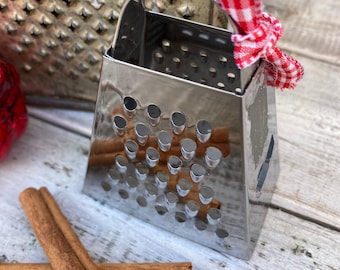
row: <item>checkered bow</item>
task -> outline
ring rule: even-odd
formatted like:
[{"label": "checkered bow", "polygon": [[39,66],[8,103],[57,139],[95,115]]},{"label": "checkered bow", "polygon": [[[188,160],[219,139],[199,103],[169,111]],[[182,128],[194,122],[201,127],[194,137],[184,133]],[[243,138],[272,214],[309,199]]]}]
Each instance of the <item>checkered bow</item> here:
[{"label": "checkered bow", "polygon": [[267,80],[267,84],[281,89],[286,88],[293,89],[304,74],[303,66],[296,60],[284,53],[275,46],[282,33],[282,27],[279,21],[271,15],[262,11],[262,0],[215,0],[230,17],[238,28],[239,32],[232,35],[232,40],[234,43],[234,56],[236,64],[240,69],[247,67],[261,58],[266,61],[266,68],[268,76]]}]

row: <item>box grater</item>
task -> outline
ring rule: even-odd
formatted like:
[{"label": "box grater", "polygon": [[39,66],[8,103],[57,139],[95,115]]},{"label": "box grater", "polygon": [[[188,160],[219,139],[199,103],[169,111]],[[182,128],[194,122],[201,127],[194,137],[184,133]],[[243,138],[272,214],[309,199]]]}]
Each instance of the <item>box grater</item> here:
[{"label": "box grater", "polygon": [[258,63],[245,70],[238,70],[233,59],[233,45],[230,39],[231,33],[225,30],[145,10],[142,1],[131,0],[125,6],[121,14],[113,44],[104,55],[98,92],[87,172],[83,192],[106,205],[116,208],[145,221],[225,254],[230,254],[243,259],[249,259],[256,244],[277,179],[279,171],[274,89],[266,86],[266,75],[262,64]]}]

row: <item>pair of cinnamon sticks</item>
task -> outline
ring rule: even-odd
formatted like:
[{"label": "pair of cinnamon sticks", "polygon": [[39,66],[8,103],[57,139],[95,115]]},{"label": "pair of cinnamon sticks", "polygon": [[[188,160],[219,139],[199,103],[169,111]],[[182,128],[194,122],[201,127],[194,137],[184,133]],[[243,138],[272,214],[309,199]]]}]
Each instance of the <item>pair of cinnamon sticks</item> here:
[{"label": "pair of cinnamon sticks", "polygon": [[51,270],[49,269],[62,270],[108,270],[112,269],[123,270],[154,270],[158,269],[167,270],[183,270],[192,269],[192,264],[187,262],[181,263],[123,263],[95,264],[92,260],[64,215],[60,209],[57,203],[46,187],[43,187],[38,190],[34,188],[27,188],[21,193],[19,198],[26,215],[37,237],[49,260],[50,264],[35,263],[13,264],[0,264],[0,270],[7,269],[15,270],[19,269],[24,270]]}]

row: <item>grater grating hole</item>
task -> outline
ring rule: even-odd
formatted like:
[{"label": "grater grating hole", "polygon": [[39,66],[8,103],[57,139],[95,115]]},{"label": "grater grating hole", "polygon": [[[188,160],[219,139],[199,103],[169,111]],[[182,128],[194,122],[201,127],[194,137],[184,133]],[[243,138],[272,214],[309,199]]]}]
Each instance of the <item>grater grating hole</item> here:
[{"label": "grater grating hole", "polygon": [[95,30],[98,35],[102,35],[107,31],[109,27],[105,24],[99,22],[95,28]]},{"label": "grater grating hole", "polygon": [[53,76],[55,73],[55,69],[51,66],[49,66],[46,71],[49,76]]},{"label": "grater grating hole", "polygon": [[195,62],[191,62],[190,64],[191,68],[195,73],[198,72],[198,68],[199,68],[197,63]]},{"label": "grater grating hole", "polygon": [[110,181],[114,181],[115,182],[119,181],[120,177],[120,172],[116,169],[118,168],[114,167],[109,170],[107,175],[110,180]]},{"label": "grater grating hole", "polygon": [[196,201],[192,200],[190,200],[186,203],[185,207],[185,211],[189,218],[190,217],[195,217],[198,213],[199,209],[199,205]]},{"label": "grater grating hole", "polygon": [[[136,156],[138,149],[138,145],[135,141],[131,140],[127,140],[124,144],[125,152],[127,156],[130,160],[132,160],[136,158]],[[136,165],[136,171],[138,167]]]},{"label": "grater grating hole", "polygon": [[171,69],[168,67],[166,67],[165,70],[166,73],[170,75],[173,73]]},{"label": "grater grating hole", "polygon": [[[149,132],[150,132],[149,128],[144,124],[143,123],[139,123],[135,125],[135,130],[134,128],[136,138],[139,144],[141,145],[145,145],[149,136]],[[155,158],[157,154],[157,150],[151,147],[149,147],[147,153],[148,155],[149,153],[149,158],[151,159]]]},{"label": "grater grating hole", "polygon": [[175,175],[177,175],[179,171],[180,171],[183,164],[182,160],[179,157],[172,155],[168,158],[167,166],[170,173],[170,174]]},{"label": "grater grating hole", "polygon": [[167,185],[170,178],[168,174],[167,173],[163,171],[160,171],[156,173],[155,177],[155,181],[159,188],[162,189],[166,188]]},{"label": "grater grating hole", "polygon": [[130,175],[127,179],[126,183],[127,183],[128,186],[130,191],[132,192],[135,191],[138,185],[139,184],[137,179],[134,177]]},{"label": "grater grating hole", "polygon": [[161,115],[161,111],[159,107],[157,105],[153,104],[149,104],[147,107],[146,114],[147,117],[151,126],[153,127],[157,126],[160,122]]},{"label": "grater grating hole", "polygon": [[228,61],[227,57],[223,56],[220,56],[219,59],[219,61],[222,66],[226,66],[226,65]]},{"label": "grater grating hole", "polygon": [[30,35],[35,38],[37,38],[42,35],[42,33],[41,29],[37,28],[39,27],[33,26],[32,26],[29,32],[30,32]]},{"label": "grater grating hole", "polygon": [[198,37],[202,39],[207,41],[210,40],[210,36],[208,34],[204,33],[200,33],[199,35],[198,33]]},{"label": "grater grating hole", "polygon": [[58,18],[62,13],[63,15],[64,10],[63,12],[62,8],[59,7],[55,5],[51,7],[50,12],[55,18]]},{"label": "grater grating hole", "polygon": [[201,59],[205,64],[207,62],[208,56],[207,52],[203,50],[202,49],[199,53]]},{"label": "grater grating hole", "polygon": [[171,50],[171,44],[169,40],[164,39],[163,41],[162,39],[162,48],[164,52],[169,53]]},{"label": "grater grating hole", "polygon": [[186,123],[186,119],[185,115],[180,112],[173,112],[170,119],[170,123],[172,127],[174,133],[176,134],[180,134],[184,131]]},{"label": "grater grating hole", "polygon": [[42,27],[46,29],[52,24],[52,20],[46,16],[45,17],[44,15],[40,17],[40,21],[39,22]]},{"label": "grater grating hole", "polygon": [[9,35],[13,35],[17,30],[17,28],[11,24],[9,23],[5,23],[4,28],[7,34]]},{"label": "grater grating hole", "polygon": [[207,84],[207,80],[205,78],[201,78],[200,81],[200,83],[206,85]]},{"label": "grater grating hole", "polygon": [[229,83],[234,83],[236,76],[235,74],[230,72],[230,73],[227,74],[228,79]]},{"label": "grater grating hole", "polygon": [[176,186],[178,195],[181,197],[184,197],[188,195],[192,187],[193,186],[189,180],[182,178],[181,180],[180,178]]},{"label": "grater grating hole", "polygon": [[148,206],[147,205],[147,201],[146,198],[142,196],[138,196],[136,200],[139,206],[144,207]]},{"label": "grater grating hole", "polygon": [[158,189],[156,185],[152,183],[146,183],[145,186],[145,192],[147,197],[151,199],[153,199],[157,196],[158,192]]},{"label": "grater grating hole", "polygon": [[106,181],[102,181],[101,184],[102,187],[104,191],[110,191],[112,188],[110,184]]},{"label": "grater grating hole", "polygon": [[25,47],[29,47],[31,46],[33,42],[32,39],[25,35],[24,35],[21,40],[21,44],[25,46]]},{"label": "grater grating hole", "polygon": [[149,170],[146,165],[145,165],[142,163],[138,163],[135,167],[135,172],[136,176],[139,181],[145,181],[149,172]]},{"label": "grater grating hole", "polygon": [[215,232],[218,237],[224,239],[222,238],[226,238],[230,235],[229,234],[225,229],[218,228],[220,229],[215,230],[217,231]]},{"label": "grater grating hole", "polygon": [[194,183],[198,183],[202,181],[206,173],[206,169],[201,165],[197,163],[195,163],[191,166],[190,171],[190,175],[191,179]]},{"label": "grater grating hole", "polygon": [[80,23],[76,20],[74,19],[70,19],[70,20],[67,25],[68,28],[73,32],[80,27]]},{"label": "grater grating hole", "polygon": [[221,89],[225,89],[225,84],[222,82],[218,82],[217,84],[217,88]]},{"label": "grater grating hole", "polygon": [[182,212],[176,212],[175,214],[175,218],[178,222],[183,223],[187,220],[186,214]]},{"label": "grater grating hole", "polygon": [[235,88],[235,92],[236,94],[240,94],[240,96],[243,92],[244,91],[240,88]]},{"label": "grater grating hole", "polygon": [[31,66],[28,64],[24,64],[22,68],[25,72],[30,72],[32,70],[32,66]]},{"label": "grater grating hole", "polygon": [[122,189],[121,188],[118,192],[119,196],[123,199],[128,199],[129,198],[129,194],[126,190]]},{"label": "grater grating hole", "polygon": [[211,67],[210,66],[209,71],[210,76],[214,78],[215,76],[216,78],[217,71],[215,67]]},{"label": "grater grating hole", "polygon": [[78,14],[85,22],[93,15],[87,8],[83,7],[84,8],[81,8]]},{"label": "grater grating hole", "polygon": [[72,5],[74,1],[72,0],[62,0],[67,6],[71,6]]},{"label": "grater grating hole", "polygon": [[190,76],[188,74],[184,73],[182,75],[183,80],[184,79],[190,79]]},{"label": "grater grating hole", "polygon": [[162,53],[160,52],[155,52],[154,57],[156,61],[158,64],[162,64],[164,59],[164,57]]},{"label": "grater grating hole", "polygon": [[159,152],[154,148],[152,147],[148,147],[146,151],[146,161],[148,165],[150,168],[154,168],[158,164],[160,156]]},{"label": "grater grating hole", "polygon": [[209,223],[209,224],[214,225],[218,224],[221,218],[221,213],[219,209],[215,208],[210,208],[208,211],[207,215],[207,219]]},{"label": "grater grating hole", "polygon": [[0,2],[0,12],[2,12],[6,11],[6,10],[8,7],[6,2]]},{"label": "grater grating hole", "polygon": [[210,138],[211,137],[212,127],[211,123],[205,120],[199,120],[196,124],[195,129],[196,127],[196,136],[198,140],[202,143],[203,143],[207,142]]},{"label": "grater grating hole", "polygon": [[208,227],[206,222],[200,219],[197,219],[195,223],[195,227],[200,231],[203,231],[207,229],[207,227]]},{"label": "grater grating hole", "polygon": [[211,187],[207,186],[201,186],[200,189],[199,194],[199,198],[202,204],[206,205],[209,204],[212,200],[215,192],[214,191]]},{"label": "grater grating hole", "polygon": [[156,205],[155,208],[155,209],[158,214],[163,216],[164,215],[168,212],[168,209],[164,206],[160,205]]},{"label": "grater grating hole", "polygon": [[127,159],[126,157],[122,155],[118,155],[115,160],[115,165],[119,172],[121,173],[125,173],[127,169],[128,164],[129,164]]},{"label": "grater grating hole", "polygon": [[129,118],[133,118],[135,116],[136,112],[137,105],[137,101],[133,98],[129,96],[125,96],[123,100],[123,107],[125,115]]},{"label": "grater grating hole", "polygon": [[184,57],[188,57],[189,55],[189,50],[188,46],[184,45],[181,45],[180,49],[181,53]]},{"label": "grater grating hole", "polygon": [[221,160],[222,156],[223,156],[221,150],[216,147],[212,146],[206,149],[205,160],[206,164],[209,168],[213,169],[218,165]]},{"label": "grater grating hole", "polygon": [[192,159],[195,155],[197,147],[197,145],[195,141],[189,138],[184,138],[186,139],[182,139],[180,143],[181,147],[181,152],[183,159],[187,161]]},{"label": "grater grating hole", "polygon": [[174,56],[172,60],[175,65],[176,68],[179,68],[181,63],[181,62],[180,58],[176,57],[175,58]]},{"label": "grater grating hole", "polygon": [[174,208],[177,204],[177,203],[179,200],[178,196],[175,192],[169,191],[169,192],[165,194],[165,200],[166,204],[168,207],[169,208]]},{"label": "grater grating hole", "polygon": [[126,127],[127,127],[127,122],[124,117],[123,117],[119,115],[114,115],[112,119],[113,129],[116,135],[120,136],[124,135]]},{"label": "grater grating hole", "polygon": [[34,5],[31,4],[33,3],[28,2],[25,4],[25,8],[24,6],[23,10],[27,15],[31,15],[35,9]]}]

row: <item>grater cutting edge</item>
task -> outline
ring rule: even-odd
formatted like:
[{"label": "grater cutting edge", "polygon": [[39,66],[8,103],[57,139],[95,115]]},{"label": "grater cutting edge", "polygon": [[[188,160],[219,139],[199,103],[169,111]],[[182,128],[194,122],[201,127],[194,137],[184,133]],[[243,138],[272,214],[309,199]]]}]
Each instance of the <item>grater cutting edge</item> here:
[{"label": "grater cutting edge", "polygon": [[238,70],[233,59],[233,47],[230,37],[231,33],[225,30],[144,10],[142,2],[132,0],[127,3],[121,15],[113,45],[107,51],[103,58],[87,171],[83,192],[106,205],[117,208],[142,220],[226,254],[230,254],[243,259],[249,259],[256,244],[279,173],[275,101],[275,90],[266,86],[266,75],[262,64],[258,63],[246,70]]}]

